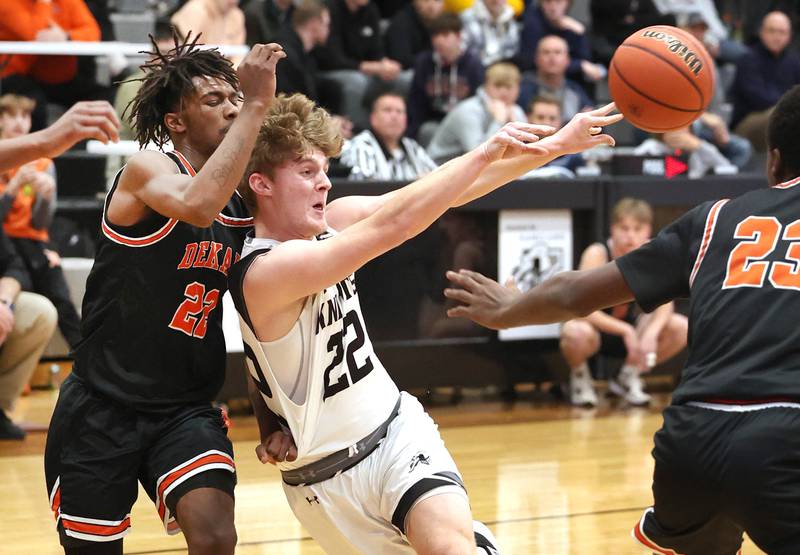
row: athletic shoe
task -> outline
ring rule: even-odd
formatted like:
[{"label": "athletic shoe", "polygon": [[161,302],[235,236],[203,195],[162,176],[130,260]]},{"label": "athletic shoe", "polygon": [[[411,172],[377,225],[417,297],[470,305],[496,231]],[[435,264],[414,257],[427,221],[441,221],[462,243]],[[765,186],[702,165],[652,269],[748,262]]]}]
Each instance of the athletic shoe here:
[{"label": "athletic shoe", "polygon": [[622,398],[630,404],[636,406],[644,406],[650,403],[651,396],[644,391],[643,386],[643,382],[638,372],[634,370],[623,367],[617,377],[609,381],[608,386],[609,391]]},{"label": "athletic shoe", "polygon": [[571,373],[569,389],[570,393],[570,401],[573,406],[593,407],[597,405],[598,400],[590,374],[586,369],[573,369]]}]

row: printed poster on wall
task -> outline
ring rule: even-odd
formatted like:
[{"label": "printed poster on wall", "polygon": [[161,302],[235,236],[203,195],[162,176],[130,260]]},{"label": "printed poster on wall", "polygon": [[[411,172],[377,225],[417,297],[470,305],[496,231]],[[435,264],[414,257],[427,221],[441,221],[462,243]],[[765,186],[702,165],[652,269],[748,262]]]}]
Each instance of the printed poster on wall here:
[{"label": "printed poster on wall", "polygon": [[[498,250],[498,281],[503,284],[512,275],[519,289],[525,291],[560,272],[572,269],[572,218],[570,210],[502,210],[499,215]],[[541,339],[558,338],[560,324],[528,326],[499,331],[498,337],[502,340]]]}]

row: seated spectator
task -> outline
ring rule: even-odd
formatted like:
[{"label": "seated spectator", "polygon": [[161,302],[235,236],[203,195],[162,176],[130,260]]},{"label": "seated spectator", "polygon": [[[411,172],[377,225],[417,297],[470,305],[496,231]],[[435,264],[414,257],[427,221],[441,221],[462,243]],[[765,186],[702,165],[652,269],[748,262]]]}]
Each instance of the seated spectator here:
[{"label": "seated spectator", "polygon": [[[342,114],[350,118],[356,126],[362,128],[367,125],[367,115],[363,104],[370,87],[383,87],[385,83],[393,83],[400,75],[402,68],[400,63],[385,56],[381,34],[379,9],[369,0],[331,0],[328,4],[330,12],[330,33],[326,44],[314,50],[314,55],[317,59],[319,68],[327,78],[334,80],[340,85],[342,97]],[[410,79],[410,75],[406,75],[406,82]]]},{"label": "seated spectator", "polygon": [[508,5],[507,0],[475,0],[474,5],[460,14],[464,25],[464,35],[466,46],[480,57],[483,65],[487,67],[493,63],[506,60],[510,60],[516,56],[519,49],[520,41],[519,27],[515,19],[513,9]]},{"label": "seated spectator", "polygon": [[[564,123],[561,113],[561,103],[556,99],[545,96],[537,96],[530,103],[526,113],[528,122],[533,124],[550,126],[560,130]],[[541,167],[528,172],[524,177],[533,178],[574,177],[577,168],[584,165],[583,156],[579,153],[562,156]]]},{"label": "seated spectator", "polygon": [[[633,302],[593,313],[584,318],[568,321],[562,326],[560,343],[562,353],[571,370],[569,393],[570,403],[579,406],[596,406],[597,399],[587,361],[597,353],[626,359],[617,377],[609,382],[609,391],[620,396],[633,405],[644,405],[650,402],[650,395],[644,392],[640,374],[651,370],[656,364],[670,359],[684,348],[687,342],[688,321],[686,317],[675,313],[673,302],[663,305],[650,314],[644,314],[640,307]],[[641,200],[626,198],[619,201],[613,209],[610,236],[606,242],[590,245],[582,254],[578,269],[583,270],[599,267],[632,251],[650,240],[652,230],[653,214],[650,205]]]},{"label": "seated spectator", "polygon": [[[743,43],[748,46],[756,45],[760,40],[761,25],[765,17],[771,12],[779,11],[787,15],[790,21],[795,22],[800,18],[800,4],[795,0],[766,0],[743,2],[729,1],[717,2],[725,17],[735,25]],[[798,46],[796,40],[794,46]]]},{"label": "seated spectator", "polygon": [[569,55],[566,41],[558,36],[553,35],[542,38],[537,47],[535,56],[536,64],[536,74],[526,74],[521,83],[518,103],[525,108],[535,96],[547,96],[560,100],[562,118],[566,121],[570,120],[576,113],[593,107],[594,103],[585,92],[581,86],[567,78],[566,71],[569,64]]},{"label": "seated spectator", "polygon": [[256,44],[264,44],[275,42],[278,32],[284,27],[290,25],[291,8],[293,4],[293,0],[251,0],[244,8],[244,14],[247,44],[251,47]]},{"label": "seated spectator", "polygon": [[485,85],[477,90],[476,95],[461,102],[445,117],[435,133],[428,148],[429,156],[439,163],[450,159],[473,149],[495,133],[509,121],[526,121],[525,113],[516,103],[519,92],[520,76],[519,70],[512,63],[497,63],[486,69]]},{"label": "seated spectator", "polygon": [[567,15],[570,0],[541,0],[536,7],[531,6],[525,12],[517,62],[521,69],[528,70],[534,67],[535,54],[540,40],[547,36],[554,35],[562,38],[568,46],[569,62],[566,72],[570,78],[582,82],[593,83],[608,75],[605,66],[591,62],[591,52],[585,26],[575,19]]},{"label": "seated spectator", "polygon": [[[726,119],[730,116],[729,107],[725,100],[723,84],[719,78],[720,72],[715,60],[715,73],[718,77],[713,97],[708,109],[692,126],[692,132],[702,139],[711,143],[732,163],[740,169],[744,168],[752,156],[752,148],[748,140],[730,132]],[[701,42],[709,46],[708,33],[709,25],[705,15],[698,12],[689,14],[686,19],[685,29]]]},{"label": "seated spectator", "polygon": [[690,126],[681,129],[660,134],[655,134],[635,148],[634,153],[638,155],[648,155],[659,156],[681,152],[689,153],[688,170],[688,178],[701,178],[708,173],[723,169],[729,174],[731,170],[735,173],[736,169],[728,159],[724,157],[714,145],[700,138],[692,132]]},{"label": "seated spectator", "polygon": [[767,14],[762,23],[760,34],[760,42],[752,47],[748,53],[742,57],[737,65],[737,73],[731,92],[734,105],[734,110],[731,126],[737,134],[747,138],[757,151],[766,152],[766,131],[769,114],[780,97],[793,86],[800,83],[800,59],[796,53],[789,48],[792,30],[790,20],[784,13],[775,11]]},{"label": "seated spectator", "polygon": [[726,93],[724,84],[721,80],[720,68],[715,55],[714,45],[711,33],[709,31],[709,23],[705,16],[699,12],[689,14],[686,18],[682,28],[693,36],[705,46],[711,55],[714,66],[714,72],[717,78],[716,86],[713,92],[713,96],[709,105],[709,111],[719,114],[724,107],[726,102]]},{"label": "seated spectator", "polygon": [[44,350],[51,338],[56,325],[57,313],[51,302],[41,295],[27,292],[20,292],[22,287],[29,285],[29,279],[23,262],[15,250],[13,245],[4,232],[0,231],[0,440],[21,440],[25,438],[26,432],[10,420],[9,415],[14,409],[16,402],[34,372]]},{"label": "seated spectator", "polygon": [[746,47],[739,42],[729,38],[728,30],[722,21],[713,0],[653,0],[661,13],[673,15],[679,26],[684,27],[690,25],[689,20],[702,21],[706,27],[705,37],[702,41],[711,55],[721,63],[736,63],[747,51]]},{"label": "seated spectator", "polygon": [[[462,48],[462,23],[458,15],[443,13],[431,22],[430,29],[433,50],[420,54],[415,62],[413,79],[408,97],[408,136],[417,139],[421,144],[426,145],[438,124],[457,103],[475,94],[484,77],[484,69],[478,57]],[[426,128],[420,132],[424,124]]]},{"label": "seated spectator", "polygon": [[[107,100],[110,91],[98,85],[94,76],[78,73],[78,56],[0,55],[0,86],[4,93],[15,93],[36,99],[37,107],[33,115],[33,128],[37,130],[45,127],[47,123],[46,105],[48,101],[67,107],[79,100]],[[66,41],[99,41],[101,37],[100,30],[83,0],[54,0],[35,2],[28,0],[3,0],[0,4],[0,41],[28,41],[43,42]]]},{"label": "seated spectator", "polygon": [[605,66],[609,65],[614,53],[619,45],[630,35],[637,30],[652,25],[676,25],[675,17],[670,14],[662,14],[652,0],[591,0],[590,10],[592,22],[591,44],[593,60]]},{"label": "seated spectator", "polygon": [[[188,0],[171,18],[172,23],[176,28],[181,36],[187,36],[190,32],[194,35],[202,34],[202,42],[206,44],[229,45],[239,46],[246,44],[246,34],[244,14],[238,6],[240,0]],[[243,57],[230,57],[236,66]]]},{"label": "seated spectator", "polygon": [[[304,0],[293,8],[290,25],[283,27],[275,37],[275,42],[282,45],[287,55],[281,62],[280,67],[276,72],[276,92],[288,94],[301,93],[335,114],[342,113],[342,98],[337,84],[320,76],[315,58],[311,53],[315,48],[326,43],[330,30],[330,13],[326,5],[320,0]],[[337,114],[333,121],[339,125],[345,139],[352,136],[352,124],[349,119]]]},{"label": "seated spectator", "polygon": [[340,163],[351,168],[349,179],[360,180],[411,181],[431,171],[437,167],[423,148],[414,140],[404,136],[407,124],[406,107],[404,97],[394,92],[387,92],[378,96],[373,103],[370,118],[370,128],[363,131],[345,144],[340,159]]},{"label": "seated spectator", "polygon": [[700,139],[713,145],[728,162],[741,170],[747,165],[752,155],[752,147],[749,141],[745,138],[732,133],[724,119],[718,114],[708,111],[703,114],[691,126],[692,133]]},{"label": "seated spectator", "polygon": [[384,37],[386,56],[391,59],[398,61],[404,70],[412,69],[416,58],[420,53],[431,50],[431,42],[428,24],[442,13],[443,0],[414,0],[393,16],[389,24]]},{"label": "seated spectator", "polygon": [[[45,157],[0,175],[0,215],[5,233],[10,239],[21,258],[31,279],[31,290],[48,298],[57,308],[59,327],[70,348],[74,348],[80,339],[80,318],[72,302],[57,252],[48,246],[49,239],[48,230],[55,207],[55,195],[56,191],[53,162]],[[0,140],[11,139],[28,134],[31,126],[31,113],[35,105],[31,99],[10,94],[0,97]]]},{"label": "seated spectator", "polygon": [[538,96],[530,101],[528,109],[526,113],[528,122],[533,124],[550,126],[559,129],[563,124],[563,118],[561,112],[561,104],[557,99],[546,96]]}]

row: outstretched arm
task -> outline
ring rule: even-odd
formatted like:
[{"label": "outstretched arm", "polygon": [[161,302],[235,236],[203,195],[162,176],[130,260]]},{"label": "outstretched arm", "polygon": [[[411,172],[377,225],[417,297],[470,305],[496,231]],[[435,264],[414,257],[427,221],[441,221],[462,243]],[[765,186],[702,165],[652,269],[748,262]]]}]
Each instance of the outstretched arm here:
[{"label": "outstretched arm", "polygon": [[[578,114],[566,125],[555,133],[553,128],[548,126],[532,126],[528,129],[540,139],[537,144],[538,149],[532,150],[524,156],[508,157],[493,162],[484,169],[470,186],[452,203],[452,207],[463,205],[483,196],[562,155],[580,152],[599,145],[614,145],[613,137],[602,133],[602,127],[618,122],[623,118],[621,114],[609,115],[616,107],[611,103],[597,110]],[[332,224],[335,229],[341,230],[373,213],[399,192],[393,191],[379,196],[354,196],[341,198],[331,203],[331,209],[335,209],[337,213]],[[439,168],[432,175],[445,170],[458,159],[450,161]]]},{"label": "outstretched arm", "polygon": [[591,270],[563,272],[524,293],[513,287],[505,287],[479,273],[467,270],[447,271],[447,278],[460,289],[445,288],[445,296],[462,304],[448,310],[448,316],[468,318],[488,328],[501,329],[525,325],[554,323],[585,316],[597,310],[632,301],[634,296],[614,261]]},{"label": "outstretched arm", "polygon": [[481,197],[537,168],[541,167],[560,156],[581,152],[600,145],[614,146],[614,138],[603,133],[602,128],[617,122],[623,118],[622,114],[608,115],[617,108],[613,102],[598,109],[577,114],[561,129],[539,141],[538,145],[548,151],[545,156],[531,155],[496,161],[484,170],[472,186],[458,200],[454,206],[459,206]]},{"label": "outstretched arm", "polygon": [[117,141],[120,122],[112,106],[106,101],[83,101],[75,104],[50,127],[34,133],[0,141],[0,173],[41,158],[52,158],[59,155],[81,140],[95,139],[105,143]]},{"label": "outstretched arm", "polygon": [[[520,156],[537,149],[534,135],[529,132],[530,124],[513,122],[508,124],[496,135],[478,148],[458,158],[455,162],[400,189],[374,213],[325,241],[291,240],[276,246],[268,256],[256,260],[250,268],[245,279],[244,288],[248,303],[260,308],[258,317],[267,322],[272,322],[275,313],[297,301],[345,279],[367,262],[421,232],[446,211],[452,203],[475,179],[488,164],[503,157]],[[343,229],[337,222],[341,222],[342,214],[332,203],[327,216],[328,224],[334,229]],[[261,321],[255,321],[255,327],[259,331]]]}]

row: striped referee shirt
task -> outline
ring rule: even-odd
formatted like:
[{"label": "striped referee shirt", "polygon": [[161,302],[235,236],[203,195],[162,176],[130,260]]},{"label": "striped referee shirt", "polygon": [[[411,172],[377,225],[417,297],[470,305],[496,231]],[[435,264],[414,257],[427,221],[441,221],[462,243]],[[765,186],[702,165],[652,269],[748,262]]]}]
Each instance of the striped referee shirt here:
[{"label": "striped referee shirt", "polygon": [[436,169],[437,165],[428,155],[421,145],[412,139],[405,137],[401,139],[399,148],[393,152],[389,151],[370,130],[365,130],[346,143],[341,154],[340,161],[343,165],[352,168],[348,179],[357,180],[373,180],[402,181],[413,180]]}]

